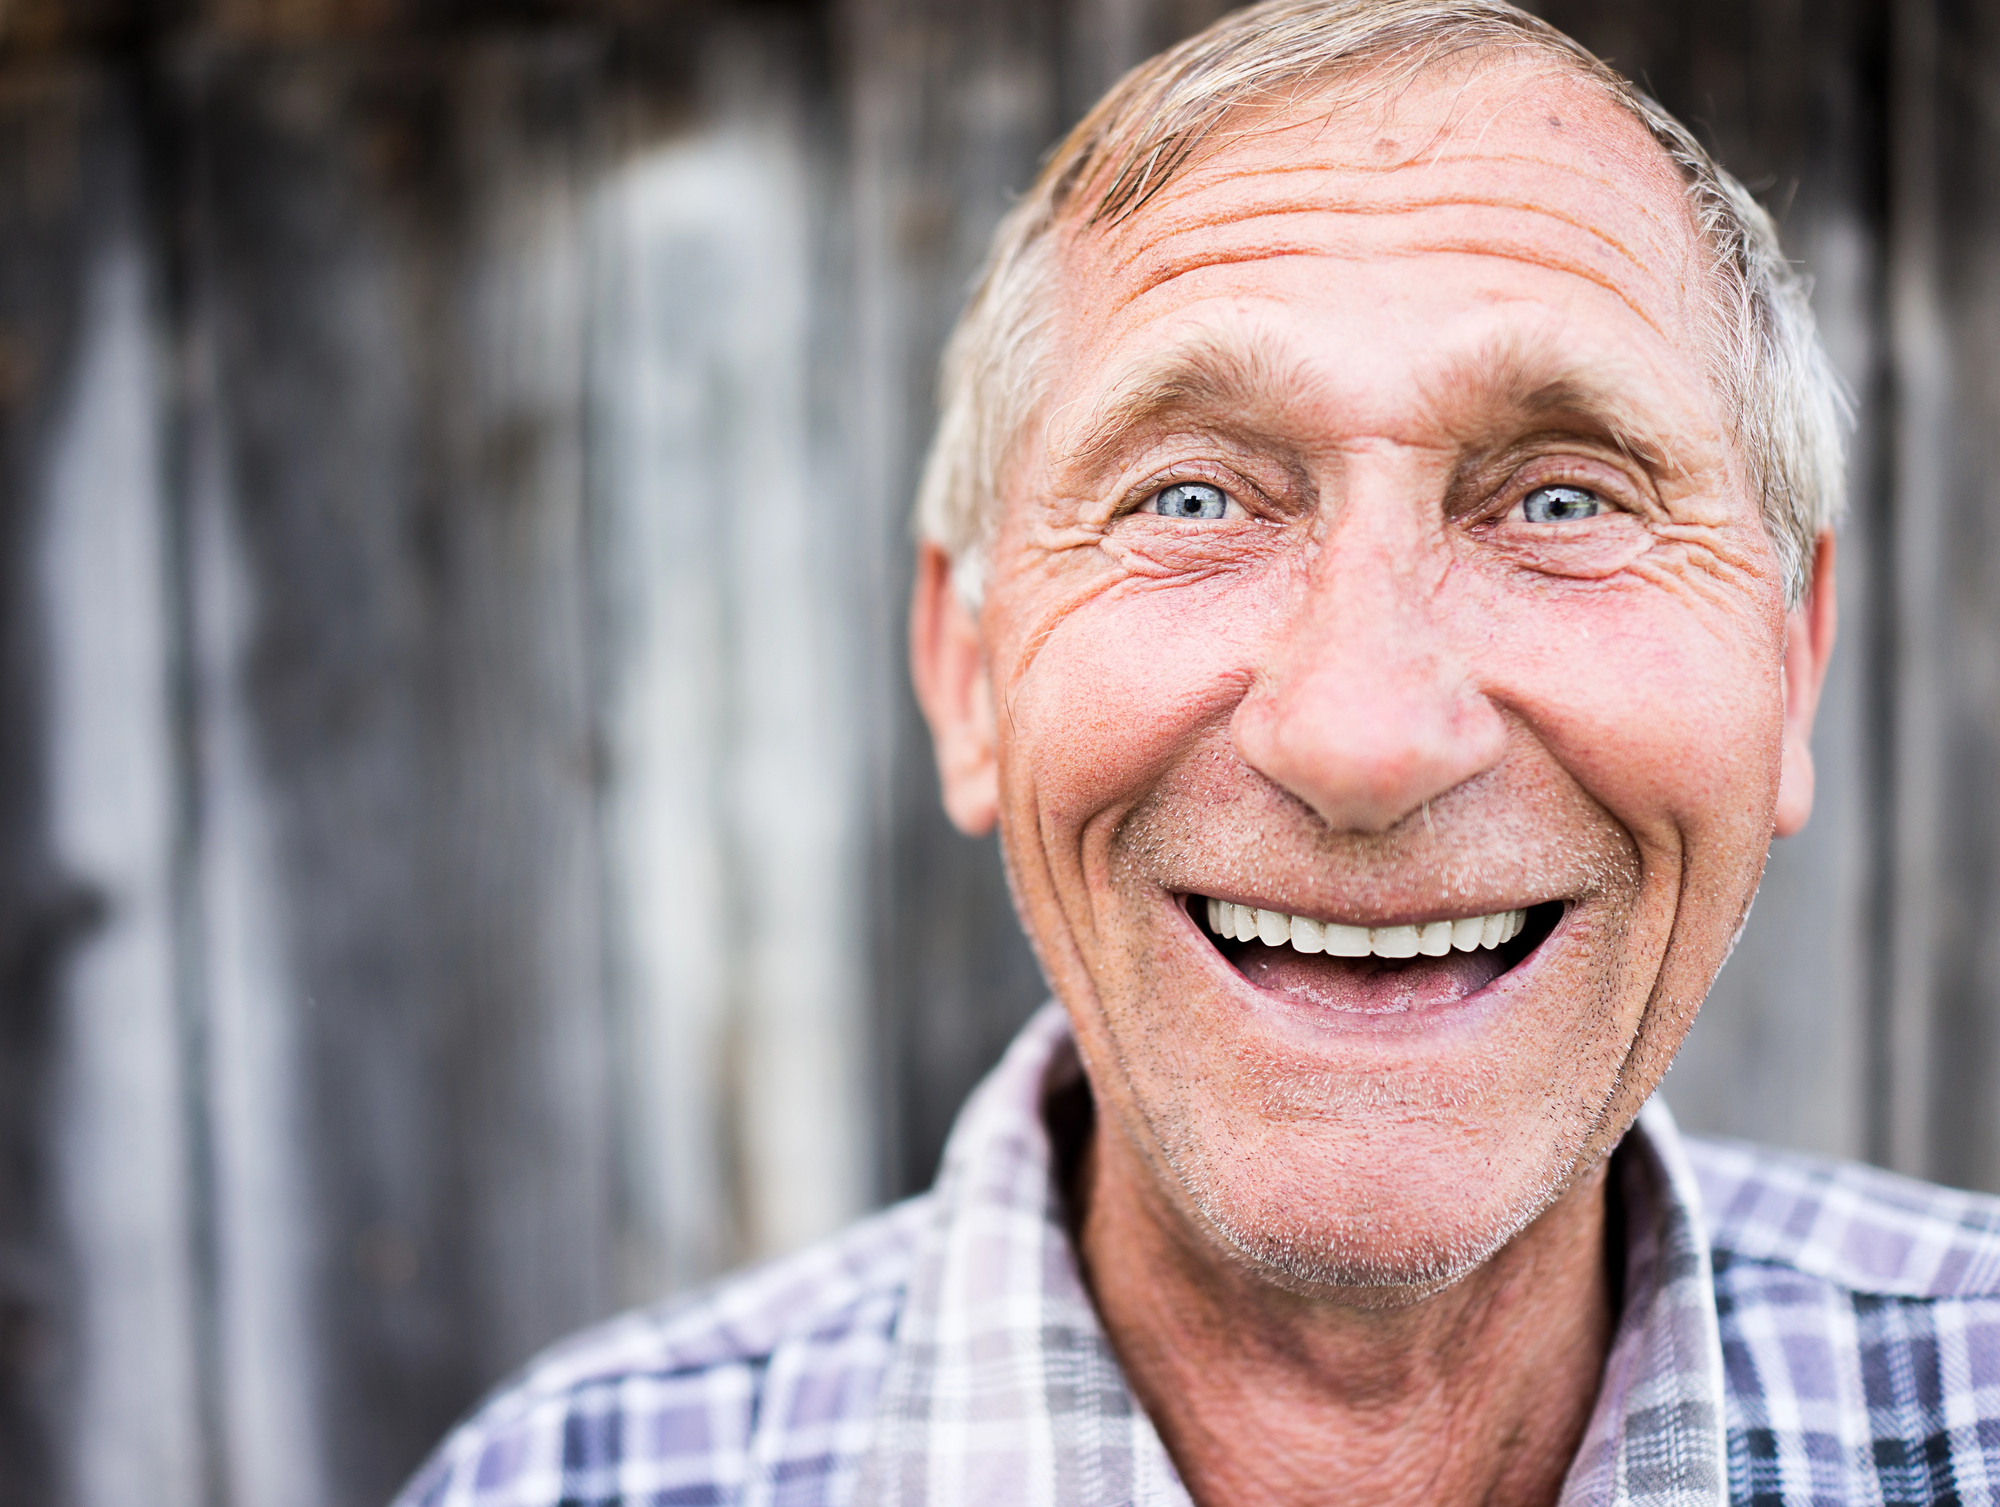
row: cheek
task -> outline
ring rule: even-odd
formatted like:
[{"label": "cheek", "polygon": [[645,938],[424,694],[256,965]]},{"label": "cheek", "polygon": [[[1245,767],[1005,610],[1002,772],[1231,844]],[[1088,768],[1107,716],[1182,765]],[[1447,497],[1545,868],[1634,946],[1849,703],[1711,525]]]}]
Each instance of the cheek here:
[{"label": "cheek", "polygon": [[1266,578],[1233,577],[1202,582],[1162,584],[1126,579],[1040,629],[1041,647],[1004,697],[1002,779],[1007,803],[1031,802],[1044,833],[1073,831],[1107,808],[1129,805],[1173,765],[1199,730],[1227,716],[1248,686],[1255,624],[1268,623],[1276,605],[1275,583]]},{"label": "cheek", "polygon": [[1635,583],[1529,601],[1498,596],[1491,602],[1489,693],[1511,704],[1569,773],[1629,830],[1645,851],[1681,850],[1739,829],[1767,839],[1776,795],[1782,710],[1778,616],[1755,601],[1691,601],[1689,596]]}]

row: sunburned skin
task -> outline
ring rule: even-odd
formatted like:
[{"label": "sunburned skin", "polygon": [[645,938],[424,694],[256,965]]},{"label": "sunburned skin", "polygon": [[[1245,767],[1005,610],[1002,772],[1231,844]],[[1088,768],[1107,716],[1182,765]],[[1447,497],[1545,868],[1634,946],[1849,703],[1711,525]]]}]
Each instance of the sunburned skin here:
[{"label": "sunburned skin", "polygon": [[[1118,1353],[1198,1501],[1551,1501],[1582,1430],[1609,1332],[1602,1163],[1666,1068],[1747,909],[1772,835],[1797,829],[1811,804],[1810,719],[1831,638],[1829,543],[1815,596],[1788,616],[1780,570],[1709,371],[1703,261],[1674,170],[1643,130],[1584,83],[1527,63],[1462,59],[1380,102],[1253,121],[1130,218],[1067,244],[1048,398],[1009,478],[978,622],[951,599],[944,557],[926,553],[912,622],[916,669],[954,818],[974,832],[999,822],[1020,912],[1074,1025],[1099,1114],[1080,1184],[1083,1256]],[[1535,927],[1506,949],[1400,963],[1309,956],[1213,937],[1200,917],[1211,895],[1347,926],[1384,927],[1534,907]]]}]

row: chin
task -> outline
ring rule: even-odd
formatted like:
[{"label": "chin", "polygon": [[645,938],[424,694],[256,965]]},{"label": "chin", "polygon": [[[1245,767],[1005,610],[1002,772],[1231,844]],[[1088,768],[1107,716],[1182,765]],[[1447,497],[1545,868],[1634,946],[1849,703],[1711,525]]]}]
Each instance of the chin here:
[{"label": "chin", "polygon": [[1587,1172],[1592,1117],[1561,1115],[1565,1127],[1551,1138],[1549,1106],[1519,1107],[1515,1134],[1476,1135],[1460,1124],[1412,1121],[1371,1133],[1322,1122],[1315,1128],[1262,1126],[1263,1132],[1206,1134],[1192,1125],[1161,1139],[1168,1169],[1197,1218],[1228,1251],[1260,1277],[1301,1294],[1375,1308],[1413,1302],[1452,1285],[1486,1262],[1555,1203]]}]

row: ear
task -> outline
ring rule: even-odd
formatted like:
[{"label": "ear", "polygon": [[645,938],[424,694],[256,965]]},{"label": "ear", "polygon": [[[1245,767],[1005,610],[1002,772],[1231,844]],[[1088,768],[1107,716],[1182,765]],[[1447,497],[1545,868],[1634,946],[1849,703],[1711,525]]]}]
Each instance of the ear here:
[{"label": "ear", "polygon": [[991,688],[978,626],[952,587],[950,559],[933,543],[920,544],[910,619],[911,668],[916,695],[932,734],[945,811],[955,825],[970,836],[982,836],[995,826],[998,808],[997,745]]},{"label": "ear", "polygon": [[1802,829],[1810,813],[1814,794],[1814,773],[1810,740],[1817,705],[1836,634],[1835,541],[1831,532],[1825,532],[1816,541],[1811,585],[1804,600],[1788,614],[1782,679],[1784,703],[1780,782],[1774,820],[1774,835],[1787,838]]}]

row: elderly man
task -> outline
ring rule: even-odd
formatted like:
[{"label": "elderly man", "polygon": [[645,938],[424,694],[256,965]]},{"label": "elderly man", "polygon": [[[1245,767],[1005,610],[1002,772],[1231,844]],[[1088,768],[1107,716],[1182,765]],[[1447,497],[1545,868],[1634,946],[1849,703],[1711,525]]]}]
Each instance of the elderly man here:
[{"label": "elderly man", "polygon": [[1864,1170],[1683,1140],[1651,1095],[1745,918],[1772,837],[1798,829],[1812,801],[1810,722],[1830,648],[1840,398],[1768,219],[1677,124],[1566,38],[1495,0],[1278,0],[1235,16],[1128,76],[1062,146],[1006,224],[947,358],[943,418],[922,494],[912,656],[952,818],[969,833],[1000,827],[1018,908],[1056,995],[963,1112],[936,1189],[816,1250],[560,1349],[463,1427],[405,1497],[413,1503],[1923,1503],[2000,1498],[2000,1206]]}]

